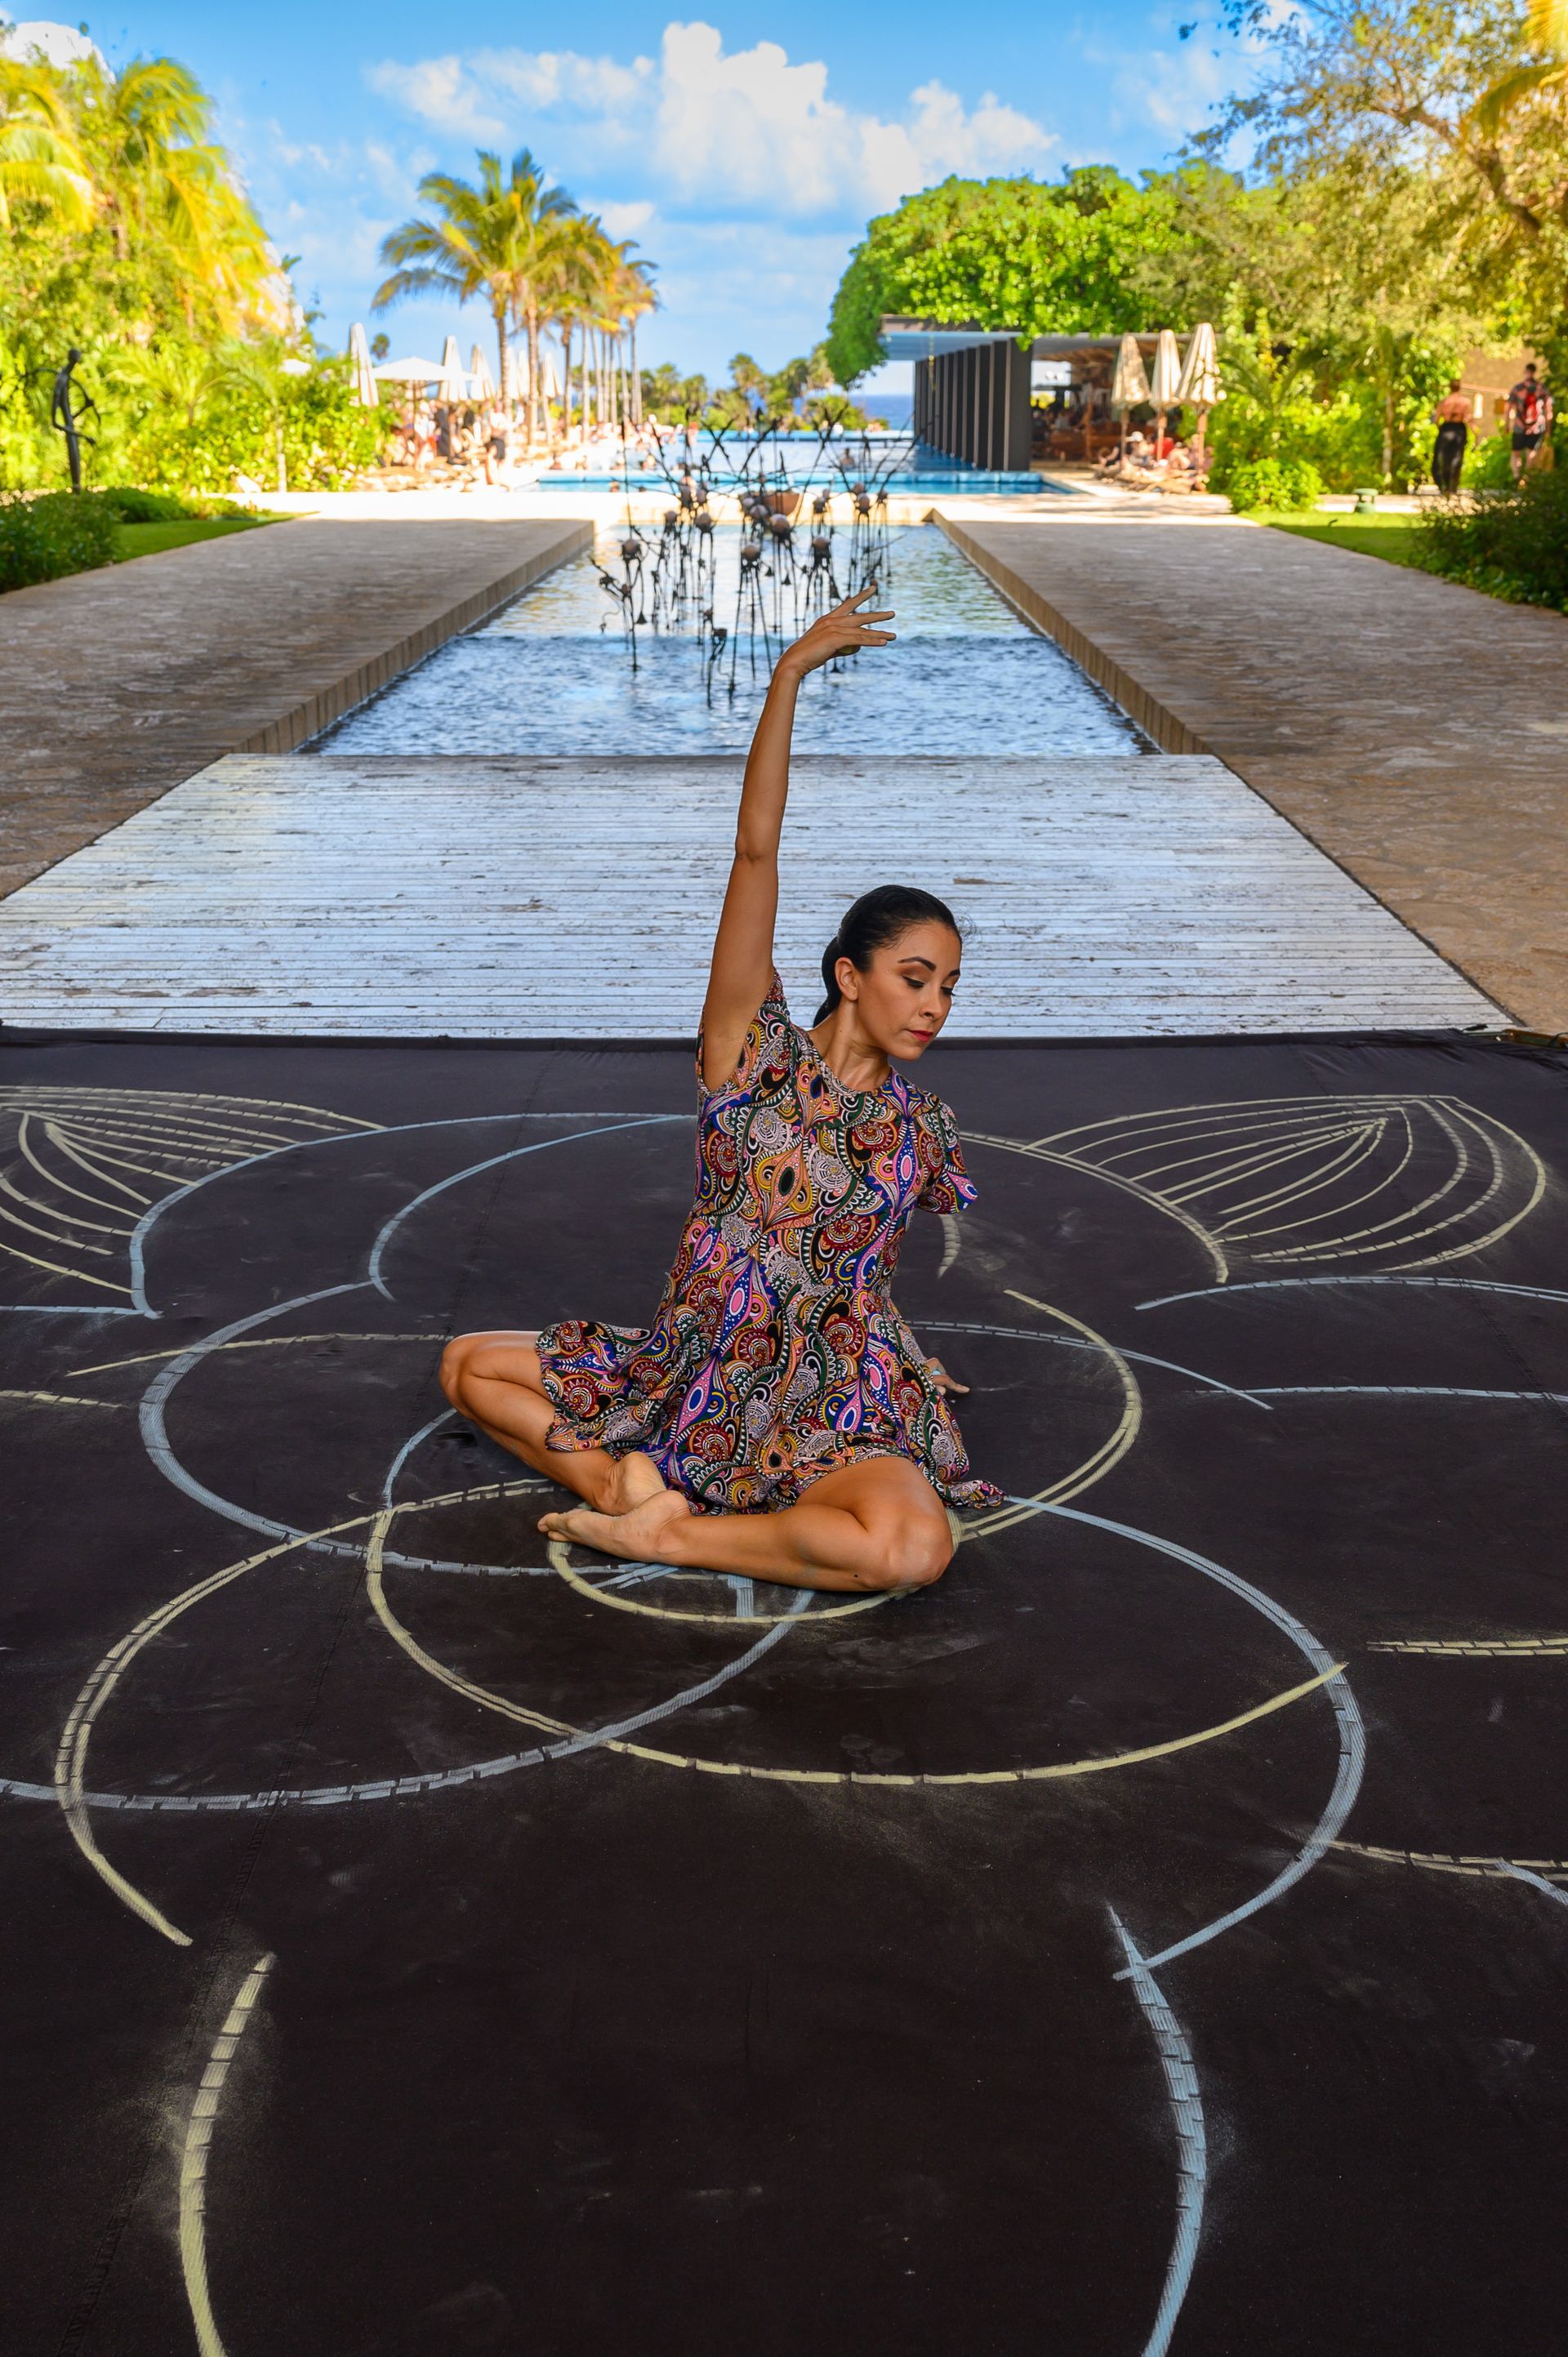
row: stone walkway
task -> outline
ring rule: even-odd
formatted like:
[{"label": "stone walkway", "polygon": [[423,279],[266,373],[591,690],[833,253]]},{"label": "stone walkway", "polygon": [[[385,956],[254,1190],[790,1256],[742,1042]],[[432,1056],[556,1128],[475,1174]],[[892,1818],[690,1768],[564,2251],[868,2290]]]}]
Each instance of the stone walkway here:
[{"label": "stone walkway", "polygon": [[1120,699],[1166,750],[1217,755],[1519,1020],[1548,1031],[1568,1030],[1568,618],[1500,603],[1434,577],[1235,520],[1042,505],[1028,520],[984,518],[974,502],[944,504],[953,539]]},{"label": "stone walkway", "polygon": [[592,522],[408,519],[303,520],[168,552],[0,597],[0,894],[9,893],[228,752],[288,750],[456,631],[468,627],[591,540]]}]

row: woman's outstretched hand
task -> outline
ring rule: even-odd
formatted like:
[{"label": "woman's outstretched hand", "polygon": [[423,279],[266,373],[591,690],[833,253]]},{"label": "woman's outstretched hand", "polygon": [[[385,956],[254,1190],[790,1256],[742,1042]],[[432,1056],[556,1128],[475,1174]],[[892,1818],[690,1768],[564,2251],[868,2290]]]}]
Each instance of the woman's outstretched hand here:
[{"label": "woman's outstretched hand", "polygon": [[874,627],[893,619],[893,610],[862,611],[866,599],[877,592],[874,582],[855,596],[845,599],[822,616],[780,656],[778,668],[800,677],[840,656],[893,643],[895,635]]}]

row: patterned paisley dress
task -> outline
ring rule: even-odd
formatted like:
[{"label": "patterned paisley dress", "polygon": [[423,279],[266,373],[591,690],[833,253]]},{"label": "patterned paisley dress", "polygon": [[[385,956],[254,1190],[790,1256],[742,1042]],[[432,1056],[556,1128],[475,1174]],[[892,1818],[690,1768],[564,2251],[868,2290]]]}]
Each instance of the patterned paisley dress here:
[{"label": "patterned paisley dress", "polygon": [[918,1466],[949,1505],[997,1503],[1002,1492],[972,1477],[957,1426],[888,1291],[911,1210],[948,1213],[974,1200],[950,1112],[940,1099],[894,1075],[879,1092],[848,1091],[791,1019],[776,974],[731,1077],[714,1091],[701,1088],[694,1203],[653,1325],[645,1330],[573,1319],[545,1329],[537,1344],[547,1394],[557,1411],[551,1448],[645,1451],[699,1510],[756,1512],[789,1505],[822,1473],[873,1456],[901,1455]]}]

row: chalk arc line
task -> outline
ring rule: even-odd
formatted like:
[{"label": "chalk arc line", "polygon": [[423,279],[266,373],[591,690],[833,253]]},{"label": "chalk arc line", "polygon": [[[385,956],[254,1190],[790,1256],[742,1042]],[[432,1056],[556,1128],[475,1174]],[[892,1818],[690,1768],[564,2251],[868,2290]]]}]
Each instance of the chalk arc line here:
[{"label": "chalk arc line", "polygon": [[267,1953],[257,1960],[242,1981],[209,2057],[187,2126],[179,2179],[179,2243],[182,2274],[199,2357],[225,2357],[225,2348],[213,2313],[209,2277],[206,2228],[206,2181],[209,2158],[223,2088],[235,2054],[252,2017],[274,1958]]},{"label": "chalk arc line", "polygon": [[1175,2229],[1155,2318],[1142,2357],[1165,2357],[1195,2268],[1203,2220],[1208,2172],[1205,2115],[1200,2085],[1187,2036],[1143,1955],[1113,1909],[1110,1917],[1126,1963],[1117,1977],[1129,1979],[1154,2040],[1165,2079],[1177,2150],[1177,2178]]},{"label": "chalk arc line", "polygon": [[372,1245],[367,1267],[368,1280],[389,1303],[393,1297],[381,1275],[384,1254],[402,1225],[435,1198],[467,1180],[517,1159],[590,1137],[603,1136],[628,1129],[684,1120],[684,1116],[653,1114],[619,1121],[590,1130],[577,1131],[517,1146],[449,1174],[422,1191],[384,1223]]}]

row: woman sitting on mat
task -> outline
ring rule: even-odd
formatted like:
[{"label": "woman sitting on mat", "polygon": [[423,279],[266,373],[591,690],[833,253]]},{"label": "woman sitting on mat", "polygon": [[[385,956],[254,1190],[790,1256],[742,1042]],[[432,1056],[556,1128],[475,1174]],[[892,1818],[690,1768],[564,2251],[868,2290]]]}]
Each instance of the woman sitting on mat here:
[{"label": "woman sitting on mat", "polygon": [[616,1556],[822,1589],[868,1591],[926,1585],[946,1569],[955,1544],[946,1507],[997,1502],[1002,1493],[972,1477],[946,1394],[965,1389],[923,1354],[888,1294],[910,1210],[950,1212],[973,1200],[949,1108],[892,1071],[889,1058],[918,1059],[945,1023],[959,974],[961,938],[945,904],[916,888],[880,887],[854,904],[822,961],[827,996],[811,1033],[793,1025],[773,963],[779,859],[795,704],[802,677],[838,656],[890,643],[887,612],[861,612],[869,589],[822,617],[778,662],[746,768],[733,865],[716,938],[700,1036],[696,1197],[654,1324],[645,1331],[570,1318],[536,1332],[475,1333],[453,1340],[442,1359],[441,1383],[450,1403],[509,1451],[587,1502],[542,1518],[541,1530]]}]

